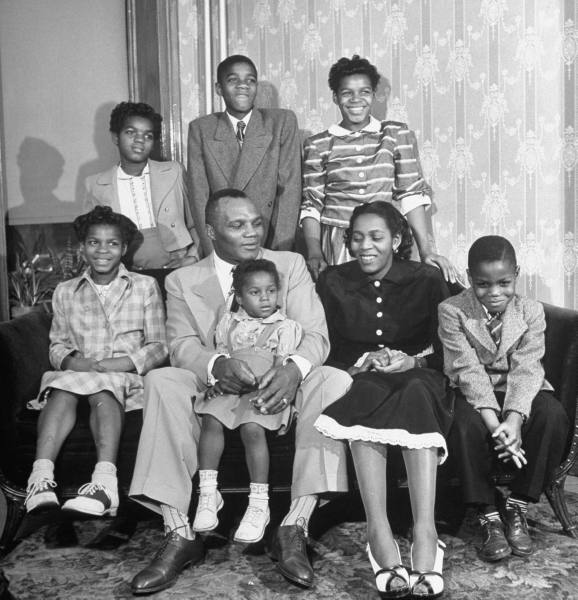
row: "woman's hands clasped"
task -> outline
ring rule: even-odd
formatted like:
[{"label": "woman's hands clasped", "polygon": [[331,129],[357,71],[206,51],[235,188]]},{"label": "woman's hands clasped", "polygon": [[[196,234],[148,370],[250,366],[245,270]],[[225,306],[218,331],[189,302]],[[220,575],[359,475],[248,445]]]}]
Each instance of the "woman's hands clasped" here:
[{"label": "woman's hands clasped", "polygon": [[409,355],[399,350],[391,349],[386,347],[377,351],[367,353],[362,365],[357,367],[351,367],[348,371],[350,375],[354,375],[360,373],[373,370],[382,373],[393,373],[406,371],[416,367],[417,363],[415,357]]}]

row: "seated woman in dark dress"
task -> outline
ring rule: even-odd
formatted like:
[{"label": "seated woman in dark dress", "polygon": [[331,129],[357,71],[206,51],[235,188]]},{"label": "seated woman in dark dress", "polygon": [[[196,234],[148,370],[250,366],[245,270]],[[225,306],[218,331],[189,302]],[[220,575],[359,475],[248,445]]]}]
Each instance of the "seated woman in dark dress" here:
[{"label": "seated woman in dark dress", "polygon": [[[380,201],[355,207],[347,234],[348,249],[357,260],[329,268],[319,276],[318,291],[326,311],[331,343],[329,364],[347,370],[354,378],[350,391],[326,410],[314,423],[318,430],[331,438],[349,440],[367,518],[368,538],[367,553],[376,577],[376,584],[383,597],[398,598],[408,595],[430,598],[439,596],[443,591],[442,563],[444,545],[437,537],[434,514],[437,465],[445,460],[447,453],[445,435],[450,426],[453,398],[442,373],[442,352],[438,334],[437,306],[449,293],[440,271],[433,267],[408,260],[412,242],[409,226],[397,209],[388,203]],[[400,445],[407,472],[413,520],[413,542],[410,559],[411,569],[404,567],[386,513],[386,466],[388,445]]]}]

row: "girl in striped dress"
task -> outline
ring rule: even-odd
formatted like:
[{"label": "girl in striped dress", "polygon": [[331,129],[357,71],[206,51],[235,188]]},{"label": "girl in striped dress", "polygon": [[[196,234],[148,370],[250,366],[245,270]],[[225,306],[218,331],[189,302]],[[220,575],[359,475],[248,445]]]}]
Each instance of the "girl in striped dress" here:
[{"label": "girl in striped dress", "polygon": [[304,188],[300,218],[307,246],[308,265],[315,279],[324,268],[351,260],[344,241],[344,234],[354,208],[359,205],[380,200],[393,203],[406,218],[412,230],[422,262],[436,266],[441,269],[446,280],[454,282],[457,274],[452,264],[444,257],[434,252],[427,232],[426,209],[431,203],[431,190],[423,177],[414,133],[403,123],[391,121],[380,122],[370,114],[380,76],[375,66],[365,59],[355,55],[350,59],[343,57],[330,68],[329,85],[333,93],[333,100],[341,112],[342,121],[327,130],[306,139],[304,154]]},{"label": "girl in striped dress", "polygon": [[74,427],[78,403],[87,402],[90,407],[90,425],[95,441],[97,460],[91,481],[80,488],[76,497],[67,501],[62,508],[96,516],[115,515],[119,502],[116,472],[116,459],[125,411],[142,408],[144,375],[167,359],[164,307],[158,284],[152,277],[128,271],[120,262],[138,229],[131,220],[108,207],[96,206],[92,211],[77,218],[74,225],[88,268],[82,275],[58,284],[53,297],[54,314],[50,334],[50,360],[55,370],[43,374],[39,399],[28,404],[31,409],[42,409],[38,422],[38,436],[35,460],[28,482],[26,504],[27,512],[59,507],[59,502],[54,490],[54,463],[64,442]]}]

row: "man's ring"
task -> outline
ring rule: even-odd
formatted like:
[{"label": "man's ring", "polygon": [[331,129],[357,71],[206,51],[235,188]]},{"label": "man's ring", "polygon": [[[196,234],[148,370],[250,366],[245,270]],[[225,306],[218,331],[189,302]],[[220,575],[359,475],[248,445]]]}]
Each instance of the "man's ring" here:
[{"label": "man's ring", "polygon": [[282,398],[281,401],[285,407],[286,406],[288,405],[288,400],[286,398]]}]

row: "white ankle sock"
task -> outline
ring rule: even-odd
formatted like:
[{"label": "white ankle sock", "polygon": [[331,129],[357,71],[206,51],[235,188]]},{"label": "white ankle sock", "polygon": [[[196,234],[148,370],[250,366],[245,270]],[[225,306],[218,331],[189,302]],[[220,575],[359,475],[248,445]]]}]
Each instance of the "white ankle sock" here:
[{"label": "white ankle sock", "polygon": [[113,463],[105,461],[101,461],[96,463],[92,476],[91,481],[105,486],[107,488],[112,491],[118,492],[118,486],[116,474],[117,470],[115,465]]},{"label": "white ankle sock", "polygon": [[34,461],[32,471],[27,481],[28,487],[35,482],[43,479],[54,480],[54,464],[52,460],[46,459],[38,459]]},{"label": "white ankle sock", "polygon": [[201,495],[215,493],[217,488],[217,483],[218,471],[214,470],[199,470],[199,486]]},{"label": "white ankle sock", "polygon": [[286,515],[281,524],[282,526],[291,525],[298,525],[304,528],[305,535],[308,535],[309,520],[315,508],[317,501],[317,495],[308,495],[296,498],[292,500],[288,514]]},{"label": "white ankle sock", "polygon": [[195,534],[191,529],[187,514],[181,512],[175,508],[165,504],[160,504],[161,513],[163,518],[165,534],[174,531],[186,539],[191,540],[195,539]]},{"label": "white ankle sock", "polygon": [[251,482],[250,484],[249,505],[266,511],[268,504],[269,497],[268,492],[269,485],[261,483],[255,483]]}]

